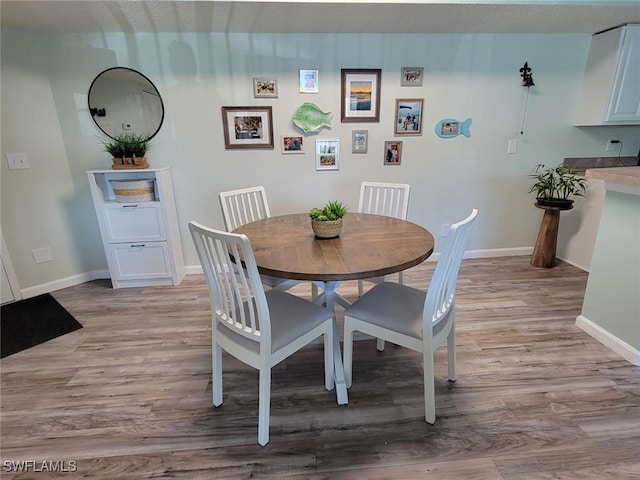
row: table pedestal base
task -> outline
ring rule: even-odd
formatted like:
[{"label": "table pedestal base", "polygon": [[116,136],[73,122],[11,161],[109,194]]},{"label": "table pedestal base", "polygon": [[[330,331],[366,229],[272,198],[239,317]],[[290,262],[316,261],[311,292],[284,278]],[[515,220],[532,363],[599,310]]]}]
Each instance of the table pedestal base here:
[{"label": "table pedestal base", "polygon": [[345,307],[350,304],[340,296],[336,294],[335,290],[342,283],[339,281],[331,281],[327,282],[317,282],[324,292],[314,299],[314,303],[324,306],[333,312],[334,334],[334,378],[338,405],[348,404],[348,399],[347,388],[344,373],[344,369],[340,345],[340,336],[338,332],[335,310],[335,304],[338,303]]}]

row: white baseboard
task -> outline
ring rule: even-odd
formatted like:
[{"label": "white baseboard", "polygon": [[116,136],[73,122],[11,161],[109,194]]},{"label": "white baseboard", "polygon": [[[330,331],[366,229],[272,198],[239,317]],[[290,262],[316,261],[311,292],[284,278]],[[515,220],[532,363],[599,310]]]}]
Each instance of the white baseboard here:
[{"label": "white baseboard", "polygon": [[582,270],[586,272],[589,272],[589,269],[575,262],[560,257],[556,257],[560,260]]},{"label": "white baseboard", "polygon": [[185,275],[203,274],[202,266],[200,265],[193,265],[191,266],[185,266]]},{"label": "white baseboard", "polygon": [[579,315],[576,320],[575,325],[582,330],[616,353],[635,366],[640,366],[640,351],[633,347],[596,324],[583,315]]},{"label": "white baseboard", "polygon": [[517,256],[532,255],[534,247],[522,247],[506,248],[494,249],[474,250],[470,250],[465,252],[464,258],[487,258],[500,257]]},{"label": "white baseboard", "polygon": [[[21,291],[24,299],[61,289],[98,279],[106,279],[110,278],[108,270],[89,272],[46,283],[23,289]],[[484,250],[470,250],[466,252],[464,258],[488,258],[510,256],[531,255],[533,251],[533,247],[518,247],[516,248],[486,249]],[[185,271],[186,275],[202,274],[202,267],[198,265],[185,266]],[[437,261],[440,255],[440,251],[431,255],[426,261]]]},{"label": "white baseboard", "polygon": [[[532,255],[534,247],[517,247],[515,248],[487,249],[479,250],[469,250],[464,253],[464,258],[491,258],[500,257],[517,256]],[[435,252],[425,261],[437,261],[440,256],[440,252]]]},{"label": "white baseboard", "polygon": [[43,284],[21,289],[22,298],[25,299],[64,288],[74,286],[83,283],[98,279],[106,279],[111,278],[107,269],[103,271],[94,271],[81,274],[75,275]]}]

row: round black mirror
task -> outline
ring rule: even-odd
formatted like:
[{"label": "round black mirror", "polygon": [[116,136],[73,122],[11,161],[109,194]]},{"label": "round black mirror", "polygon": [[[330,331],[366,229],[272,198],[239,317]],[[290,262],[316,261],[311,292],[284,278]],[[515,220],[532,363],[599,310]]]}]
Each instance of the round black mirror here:
[{"label": "round black mirror", "polygon": [[90,87],[88,97],[89,111],[99,129],[114,140],[123,134],[133,134],[151,139],[156,135],[162,124],[164,116],[164,108],[162,99],[156,87],[146,76],[132,69],[121,67],[114,67],[101,72],[93,81]]}]

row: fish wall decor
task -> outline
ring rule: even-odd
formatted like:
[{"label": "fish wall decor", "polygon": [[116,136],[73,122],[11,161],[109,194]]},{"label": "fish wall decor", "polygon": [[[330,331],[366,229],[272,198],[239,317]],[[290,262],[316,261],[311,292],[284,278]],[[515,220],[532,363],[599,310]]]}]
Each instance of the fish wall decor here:
[{"label": "fish wall decor", "polygon": [[316,104],[305,102],[304,104],[297,108],[292,118],[292,122],[305,133],[318,132],[324,127],[330,128],[331,126],[332,113],[328,112],[323,112]]},{"label": "fish wall decor", "polygon": [[470,137],[470,126],[472,122],[472,118],[468,118],[463,122],[453,119],[444,119],[437,123],[435,127],[435,133],[442,138],[454,138],[459,135],[463,135],[468,138]]}]

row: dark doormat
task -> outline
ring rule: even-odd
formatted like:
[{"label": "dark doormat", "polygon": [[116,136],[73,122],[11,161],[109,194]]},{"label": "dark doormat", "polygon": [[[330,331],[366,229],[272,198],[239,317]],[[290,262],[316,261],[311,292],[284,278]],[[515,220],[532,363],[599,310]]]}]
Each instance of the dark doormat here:
[{"label": "dark doormat", "polygon": [[81,328],[83,326],[49,294],[45,294],[5,305],[0,308],[0,359]]}]

